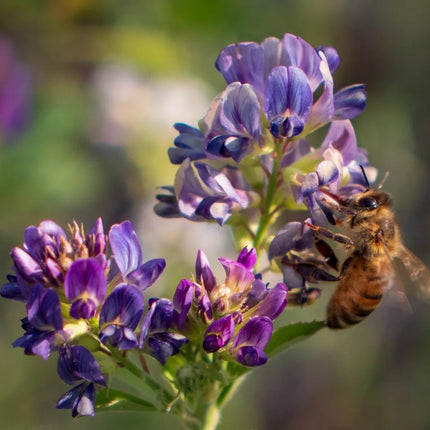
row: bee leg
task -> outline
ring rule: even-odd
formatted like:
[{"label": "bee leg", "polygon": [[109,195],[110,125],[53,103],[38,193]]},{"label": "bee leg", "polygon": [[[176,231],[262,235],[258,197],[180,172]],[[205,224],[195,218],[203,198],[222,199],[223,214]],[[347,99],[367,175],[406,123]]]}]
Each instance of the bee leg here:
[{"label": "bee leg", "polygon": [[347,236],[342,234],[335,233],[328,229],[324,227],[314,225],[308,222],[304,223],[313,230],[315,234],[328,238],[340,243],[344,244],[348,246],[353,246],[354,242]]},{"label": "bee leg", "polygon": [[329,246],[327,242],[319,238],[314,235],[314,242],[315,246],[318,251],[325,259],[326,264],[333,269],[337,271],[338,269],[339,263],[338,259],[335,254],[334,250]]}]

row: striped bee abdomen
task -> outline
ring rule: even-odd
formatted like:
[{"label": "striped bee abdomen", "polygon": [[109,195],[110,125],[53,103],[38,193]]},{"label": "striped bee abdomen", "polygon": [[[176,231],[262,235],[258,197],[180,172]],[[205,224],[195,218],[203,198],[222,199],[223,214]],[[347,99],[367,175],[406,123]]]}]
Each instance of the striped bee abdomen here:
[{"label": "striped bee abdomen", "polygon": [[392,279],[392,268],[389,259],[376,260],[368,259],[356,254],[351,257],[347,262],[347,266],[343,273],[338,285],[328,304],[327,311],[327,326],[334,329],[347,327],[360,322],[373,312],[380,303],[384,293],[390,286]]}]

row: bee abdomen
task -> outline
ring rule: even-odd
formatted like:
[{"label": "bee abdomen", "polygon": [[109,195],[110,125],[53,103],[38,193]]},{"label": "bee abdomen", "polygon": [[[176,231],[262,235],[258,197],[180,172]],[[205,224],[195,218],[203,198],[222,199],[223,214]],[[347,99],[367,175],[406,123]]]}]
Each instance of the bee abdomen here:
[{"label": "bee abdomen", "polygon": [[375,310],[380,303],[382,298],[382,294],[378,292],[368,293],[370,292],[350,291],[346,292],[344,289],[338,289],[332,297],[329,303],[327,311],[327,326],[334,329],[345,328],[360,322]]}]

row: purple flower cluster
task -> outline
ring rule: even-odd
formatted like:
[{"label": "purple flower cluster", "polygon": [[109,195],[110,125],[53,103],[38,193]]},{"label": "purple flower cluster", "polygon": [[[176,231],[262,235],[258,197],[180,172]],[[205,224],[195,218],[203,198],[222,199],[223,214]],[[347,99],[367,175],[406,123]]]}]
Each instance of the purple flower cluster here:
[{"label": "purple flower cluster", "polygon": [[[174,325],[173,304],[167,299],[150,300],[147,313],[143,318],[145,303],[142,293],[156,281],[165,268],[165,259],[154,259],[143,263],[142,252],[132,225],[129,221],[113,225],[106,237],[100,217],[86,235],[76,222],[70,228],[71,238],[53,221],[42,221],[38,227],[31,226],[26,229],[23,247],[14,247],[11,252],[14,275],[9,275],[7,283],[2,286],[1,295],[6,298],[26,302],[27,316],[21,321],[25,334],[14,342],[14,346],[23,348],[26,355],[38,355],[45,359],[54,351],[59,352],[58,373],[62,381],[75,386],[58,401],[57,408],[72,408],[73,415],[92,415],[94,411],[95,385],[106,386],[106,381],[94,356],[82,343],[92,337],[94,351],[100,351],[108,354],[115,349],[125,351],[136,348],[153,356],[164,364],[169,356],[177,353],[187,339],[178,333],[170,332]],[[116,264],[116,268],[111,268],[112,259]]]},{"label": "purple flower cluster", "polygon": [[[157,195],[159,202],[154,209],[159,215],[167,217],[181,216],[196,221],[215,221],[222,225],[235,213],[239,212],[251,221],[261,215],[255,209],[261,200],[266,199],[271,175],[276,175],[278,213],[291,208],[291,196],[299,207],[306,206],[314,224],[326,224],[328,213],[319,194],[322,187],[334,192],[352,193],[363,189],[365,182],[359,166],[368,166],[365,150],[358,148],[350,120],[362,112],[366,104],[366,93],[362,84],[351,85],[334,93],[333,73],[341,63],[337,51],[331,47],[314,48],[301,38],[291,34],[285,34],[281,40],[270,36],[261,43],[247,42],[227,46],[220,53],[215,64],[227,83],[226,89],[213,100],[198,129],[182,124],[174,124],[179,134],[169,152],[170,161],[178,166],[174,187],[166,187],[169,193]],[[326,136],[321,145],[311,146],[307,139],[308,134],[329,123]],[[365,167],[370,181],[375,175],[374,169]]]},{"label": "purple flower cluster", "polygon": [[261,279],[260,275],[254,275],[253,270],[256,260],[256,249],[249,250],[245,247],[240,253],[237,260],[223,258],[219,259],[225,270],[226,274],[225,280],[219,285],[216,280],[204,253],[199,250],[196,262],[196,277],[192,281],[185,279],[181,280],[174,295],[173,301],[178,328],[191,339],[198,338],[204,333],[202,341],[203,349],[208,353],[220,352],[230,355],[244,366],[258,366],[264,364],[267,359],[264,349],[270,339],[273,328],[273,320],[282,312],[286,305],[287,288],[284,284],[279,283],[270,289]]},{"label": "purple flower cluster", "polygon": [[[351,85],[334,93],[333,74],[341,60],[333,47],[313,47],[297,36],[286,33],[282,39],[267,38],[261,44],[249,42],[230,45],[221,51],[215,63],[228,85],[212,102],[198,129],[184,124],[174,124],[179,134],[169,152],[170,161],[178,167],[174,185],[164,187],[154,211],[164,217],[183,217],[195,221],[215,221],[221,226],[229,222],[241,250],[236,260],[219,258],[226,275],[218,282],[205,254],[199,249],[195,265],[195,277],[179,281],[172,300],[161,298],[145,299],[143,293],[159,278],[165,267],[164,259],[144,260],[136,234],[130,221],[113,225],[106,235],[100,218],[86,234],[76,222],[70,226],[70,238],[55,222],[47,220],[26,229],[23,246],[12,248],[13,272],[0,290],[3,297],[24,302],[27,312],[21,323],[25,333],[12,344],[24,349],[25,354],[41,356],[45,360],[54,352],[58,353],[58,375],[72,388],[57,401],[57,408],[72,409],[73,416],[94,414],[96,395],[100,395],[98,405],[173,412],[193,423],[205,423],[204,411],[224,402],[237,377],[251,368],[265,364],[268,355],[281,350],[299,337],[308,336],[324,326],[324,321],[294,324],[272,336],[273,322],[289,304],[310,305],[319,297],[321,290],[308,284],[338,280],[339,266],[334,250],[315,233],[316,227],[337,222],[332,201],[364,191],[376,178],[376,170],[369,165],[366,152],[358,147],[351,120],[365,109],[366,95],[363,84]],[[116,365],[148,383],[149,401],[110,387],[109,372]],[[278,266],[284,281],[271,287],[263,281],[257,262],[266,252],[270,265],[265,271]],[[163,367],[157,376],[152,375],[143,354],[153,356]],[[311,133],[324,125],[326,129],[321,142]],[[296,210],[308,212],[297,220]],[[141,370],[130,357],[141,364]],[[166,383],[158,383],[163,375]]]}]

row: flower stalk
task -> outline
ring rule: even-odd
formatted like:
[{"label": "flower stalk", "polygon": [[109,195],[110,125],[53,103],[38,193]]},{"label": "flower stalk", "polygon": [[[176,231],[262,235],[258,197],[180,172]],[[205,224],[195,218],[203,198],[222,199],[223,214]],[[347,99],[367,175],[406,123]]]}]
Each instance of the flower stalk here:
[{"label": "flower stalk", "polygon": [[272,209],[273,205],[273,200],[276,192],[279,179],[279,170],[281,158],[280,150],[280,146],[277,147],[277,152],[273,158],[273,168],[268,180],[266,193],[263,200],[264,204],[256,233],[253,242],[253,246],[257,251],[257,255],[260,256],[262,251],[264,248],[264,241],[268,230],[275,213]]}]

